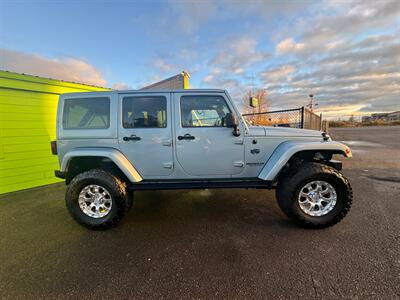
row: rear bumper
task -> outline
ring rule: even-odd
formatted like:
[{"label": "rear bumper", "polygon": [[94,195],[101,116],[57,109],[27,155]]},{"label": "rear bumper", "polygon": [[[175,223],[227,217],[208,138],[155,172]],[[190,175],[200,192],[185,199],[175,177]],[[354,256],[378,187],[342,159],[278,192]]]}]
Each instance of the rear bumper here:
[{"label": "rear bumper", "polygon": [[64,179],[66,178],[66,173],[58,170],[55,170],[54,172],[55,176],[59,178]]}]

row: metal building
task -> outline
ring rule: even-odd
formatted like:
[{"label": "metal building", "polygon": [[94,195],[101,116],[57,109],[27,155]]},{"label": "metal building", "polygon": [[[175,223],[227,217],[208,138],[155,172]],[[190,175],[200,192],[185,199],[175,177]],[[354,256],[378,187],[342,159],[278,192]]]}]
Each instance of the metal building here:
[{"label": "metal building", "polygon": [[0,71],[0,194],[57,182],[61,181],[54,176],[54,170],[58,168],[57,156],[51,156],[50,141],[55,139],[56,110],[59,95],[63,93],[108,90],[105,88],[56,80],[9,72]]},{"label": "metal building", "polygon": [[189,81],[190,75],[186,71],[182,71],[181,73],[163,80],[150,85],[146,86],[140,89],[146,90],[151,89],[188,89],[189,87]]}]

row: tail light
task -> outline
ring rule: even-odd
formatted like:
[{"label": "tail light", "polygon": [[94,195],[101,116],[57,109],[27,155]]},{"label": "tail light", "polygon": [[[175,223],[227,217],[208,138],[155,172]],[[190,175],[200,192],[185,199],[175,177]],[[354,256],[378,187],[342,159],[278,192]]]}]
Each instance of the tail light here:
[{"label": "tail light", "polygon": [[51,150],[53,155],[57,155],[57,145],[56,141],[51,141]]}]

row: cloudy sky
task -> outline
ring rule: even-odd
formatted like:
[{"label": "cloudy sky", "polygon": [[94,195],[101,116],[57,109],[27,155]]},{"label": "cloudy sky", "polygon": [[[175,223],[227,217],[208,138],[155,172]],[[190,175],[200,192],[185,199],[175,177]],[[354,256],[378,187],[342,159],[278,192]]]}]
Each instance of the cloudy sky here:
[{"label": "cloudy sky", "polygon": [[382,111],[400,110],[400,1],[367,0],[361,1],[179,1],[73,1],[38,1],[0,0],[0,69],[123,89],[139,87],[186,70],[191,74],[191,86],[197,88],[217,87],[227,89],[238,101],[251,88],[266,88],[273,109],[300,107],[308,103],[308,94],[313,93],[319,105],[318,110],[331,118]]}]

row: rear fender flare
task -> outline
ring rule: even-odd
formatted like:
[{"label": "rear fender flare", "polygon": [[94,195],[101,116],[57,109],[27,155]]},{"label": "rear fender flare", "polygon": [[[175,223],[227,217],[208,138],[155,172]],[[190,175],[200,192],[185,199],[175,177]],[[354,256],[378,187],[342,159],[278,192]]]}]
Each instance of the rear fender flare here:
[{"label": "rear fender flare", "polygon": [[143,180],[142,176],[139,173],[126,157],[119,151],[115,149],[111,148],[96,148],[87,147],[83,148],[77,148],[70,151],[65,154],[62,160],[61,165],[61,172],[68,172],[68,165],[72,158],[77,157],[104,157],[109,159],[114,162],[125,175],[131,182],[139,182]]}]

